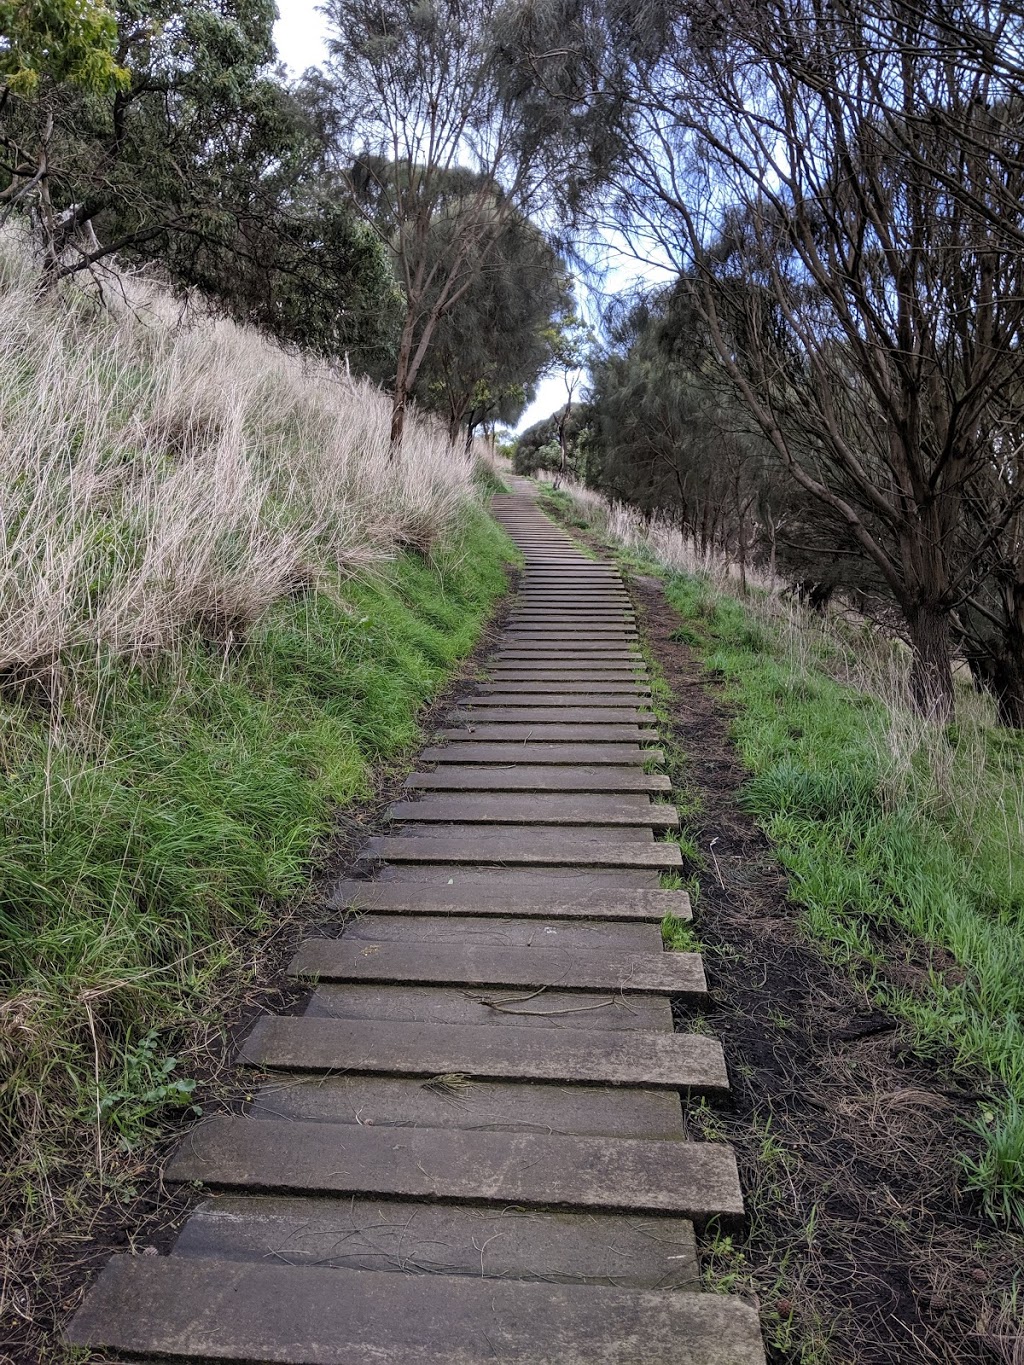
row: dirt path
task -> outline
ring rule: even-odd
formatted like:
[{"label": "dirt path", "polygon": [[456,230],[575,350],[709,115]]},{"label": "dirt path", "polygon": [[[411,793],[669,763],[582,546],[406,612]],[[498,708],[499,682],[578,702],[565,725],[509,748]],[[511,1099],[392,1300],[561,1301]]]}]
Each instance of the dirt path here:
[{"label": "dirt path", "polygon": [[660,875],[682,867],[678,845],[660,838],[677,820],[669,806],[628,597],[614,568],[586,558],[518,491],[496,507],[527,559],[519,594],[489,669],[429,747],[392,812],[393,830],[363,847],[365,877],[338,882],[333,900],[348,917],[341,936],[307,939],[289,970],[313,987],[303,1013],[264,1016],[241,1045],[241,1061],[252,1069],[252,1095],[240,1112],[211,1119],[191,1130],[165,1170],[165,1180],[207,1190],[168,1255],[113,1257],[72,1324],[72,1340],[118,1359],[405,1365],[593,1365],[755,1365],[764,1360],[756,1315],[739,1298],[700,1292],[694,1231],[742,1225],[743,1203],[731,1146],[686,1136],[702,1120],[695,1096],[723,1099],[730,1088],[722,1048],[701,1028],[673,1027],[673,1014],[705,1007],[708,993],[700,955],[662,950],[661,919],[689,917],[687,893],[660,889]]}]

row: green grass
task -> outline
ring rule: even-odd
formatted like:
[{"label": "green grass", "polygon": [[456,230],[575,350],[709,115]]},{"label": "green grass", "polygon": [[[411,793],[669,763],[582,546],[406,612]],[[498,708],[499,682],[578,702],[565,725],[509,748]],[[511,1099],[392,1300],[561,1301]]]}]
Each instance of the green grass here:
[{"label": "green grass", "polygon": [[482,497],[488,497],[498,495],[507,495],[510,489],[489,461],[483,458],[477,458],[474,465],[473,476],[475,486]]},{"label": "green grass", "polygon": [[670,913],[664,916],[661,925],[662,937],[665,948],[671,951],[694,952],[700,951],[699,941],[691,922]]},{"label": "green grass", "polygon": [[704,580],[671,576],[666,583],[668,598],[708,667],[725,682],[727,699],[737,707],[732,732],[751,778],[744,797],[747,807],[768,834],[789,876],[790,897],[803,908],[807,927],[832,956],[865,979],[880,1002],[905,1022],[918,1050],[991,1092],[963,1146],[981,1151],[963,1159],[965,1182],[979,1194],[989,1215],[999,1222],[1024,1228],[1024,842],[1019,801],[1024,782],[1024,741],[971,716],[971,697],[964,695],[961,723],[925,738],[901,766],[888,759],[894,719],[878,699],[833,680],[826,669],[835,642],[811,636],[799,662],[774,628],[758,623],[740,601],[718,593]]},{"label": "green grass", "polygon": [[258,953],[257,941],[306,883],[314,850],[329,833],[336,808],[371,792],[382,768],[408,753],[420,738],[416,715],[473,646],[492,604],[501,591],[512,545],[480,509],[470,509],[460,530],[427,559],[408,552],[375,577],[279,603],[236,651],[226,654],[196,638],[176,660],[153,663],[151,670],[82,670],[100,683],[54,716],[29,697],[0,696],[2,726],[0,972],[8,1006],[0,1021],[0,1142],[7,1159],[7,1215],[27,1229],[57,1190],[95,1179],[99,1162],[144,1141],[161,1109],[194,1103],[191,1076],[178,1054],[192,1020],[216,1024],[221,986]]}]

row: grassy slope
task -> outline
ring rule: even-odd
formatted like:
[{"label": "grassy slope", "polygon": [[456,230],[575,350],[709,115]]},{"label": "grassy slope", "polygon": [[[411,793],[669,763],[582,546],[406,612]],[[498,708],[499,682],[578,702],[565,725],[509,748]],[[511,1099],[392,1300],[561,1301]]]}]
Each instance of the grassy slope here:
[{"label": "grassy slope", "polygon": [[910,1025],[918,1049],[949,1059],[993,1092],[977,1118],[984,1145],[981,1163],[968,1165],[968,1178],[982,1193],[992,1216],[1024,1226],[1024,975],[1024,847],[1013,836],[1002,800],[1007,774],[1015,787],[1024,779],[1024,745],[1017,736],[993,729],[986,737],[997,769],[979,777],[974,737],[951,729],[943,741],[949,790],[988,781],[990,800],[975,792],[970,828],[956,819],[956,802],[936,799],[932,766],[920,754],[895,794],[885,758],[887,716],[879,702],[830,678],[822,652],[796,663],[772,632],[755,622],[741,604],[698,579],[674,576],[667,583],[668,598],[684,620],[683,632],[726,682],[726,694],[739,708],[732,728],[742,759],[753,775],[746,798],[789,873],[792,899],[805,908],[807,925],[832,954],[868,976],[876,996]]},{"label": "grassy slope", "polygon": [[[752,778],[746,799],[789,873],[791,899],[804,908],[807,928],[831,955],[865,977],[879,1001],[908,1023],[918,1049],[970,1076],[987,1097],[979,1106],[974,1146],[982,1149],[979,1161],[965,1160],[966,1177],[997,1221],[1024,1229],[1024,845],[1024,736],[993,725],[991,707],[963,689],[957,724],[940,731],[883,702],[898,689],[848,686],[835,678],[858,675],[862,654],[879,649],[836,621],[828,633],[809,620],[794,627],[783,612],[757,611],[757,598],[744,603],[700,574],[668,572],[640,546],[621,558],[665,579],[668,599],[682,617],[679,633],[722,678],[737,712],[731,730]],[[547,491],[542,497],[549,511],[570,525],[607,531],[602,500],[596,510],[582,497]]]},{"label": "grassy slope", "polygon": [[3,980],[10,999],[0,1024],[0,1144],[14,1151],[5,1211],[37,1229],[61,1215],[45,1212],[48,1196],[82,1198],[80,1163],[92,1161],[97,1104],[102,1114],[101,1141],[109,1149],[144,1138],[149,1117],[167,1102],[188,1102],[190,1086],[166,1055],[176,1035],[153,1031],[216,1013],[217,981],[253,951],[251,935],[273,921],[274,906],[303,886],[313,845],[327,833],[335,807],[370,790],[379,767],[409,751],[419,737],[415,713],[472,647],[503,582],[511,545],[480,508],[467,508],[461,528],[437,544],[429,560],[408,552],[377,575],[278,603],[253,629],[244,647],[228,655],[196,638],[149,673],[111,666],[92,695],[77,698],[90,723],[57,725],[32,693],[0,698],[6,783],[0,788],[3,877],[0,905]]}]

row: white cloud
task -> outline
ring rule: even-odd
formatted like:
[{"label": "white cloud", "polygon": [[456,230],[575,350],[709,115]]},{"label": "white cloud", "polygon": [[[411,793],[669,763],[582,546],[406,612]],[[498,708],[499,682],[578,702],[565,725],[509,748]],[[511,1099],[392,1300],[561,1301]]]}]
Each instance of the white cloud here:
[{"label": "white cloud", "polygon": [[326,41],[327,23],[324,15],[318,12],[317,0],[278,0],[278,19],[274,28],[274,38],[280,60],[286,63],[293,75],[298,76],[309,67],[323,65],[327,56]]}]

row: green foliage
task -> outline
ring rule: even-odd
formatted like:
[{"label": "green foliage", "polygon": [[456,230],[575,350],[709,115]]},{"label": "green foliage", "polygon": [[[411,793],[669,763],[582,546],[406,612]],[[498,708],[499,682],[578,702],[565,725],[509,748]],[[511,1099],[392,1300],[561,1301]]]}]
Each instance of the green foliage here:
[{"label": "green foliage", "polygon": [[563,407],[525,430],[518,438],[513,457],[515,473],[529,474],[539,470],[557,471],[561,464],[561,447],[559,441],[559,422],[564,418],[564,431],[567,449],[567,472],[577,475],[583,473],[586,460],[585,453],[589,437],[591,410],[587,404],[573,403],[567,410]]},{"label": "green foliage", "polygon": [[[40,10],[38,43],[54,56],[46,83],[15,73],[8,81],[15,96],[0,106],[0,145],[14,170],[5,201],[29,211],[48,282],[85,268],[107,253],[161,262],[178,285],[198,287],[230,316],[259,326],[283,342],[348,361],[350,368],[378,379],[390,372],[403,302],[384,245],[360,222],[329,164],[326,133],[312,89],[286,90],[272,71],[274,7],[270,0],[126,0],[115,15],[95,3],[2,6],[31,32]],[[89,34],[114,74],[80,65],[81,34]],[[21,60],[14,47],[0,53],[0,71]],[[53,17],[71,15],[67,44]]]},{"label": "green foliage", "polygon": [[[791,899],[804,908],[807,925],[836,958],[864,975],[883,1004],[906,1022],[921,1050],[953,1065],[993,1092],[974,1130],[981,1155],[965,1157],[965,1175],[992,1217],[1024,1226],[1024,976],[1024,827],[1018,819],[1024,767],[1020,746],[989,729],[979,745],[967,724],[925,737],[941,752],[917,751],[898,775],[889,756],[893,718],[883,703],[827,676],[827,646],[807,649],[807,662],[798,662],[780,637],[751,620],[742,603],[716,593],[705,579],[673,577],[667,593],[737,708],[732,730],[744,762],[753,775],[743,799],[772,840],[789,877]],[[936,766],[959,803],[936,788]],[[994,765],[983,756],[994,745],[1000,758]],[[969,791],[971,816],[962,814]]]},{"label": "green foliage", "polygon": [[700,951],[700,945],[692,925],[688,920],[682,919],[672,914],[668,914],[663,918],[661,926],[663,943],[667,949],[672,951],[695,952]]},{"label": "green foliage", "polygon": [[[556,321],[570,306],[569,286],[563,263],[537,227],[522,214],[496,209],[483,234],[464,222],[467,209],[459,202],[434,215],[424,255],[428,268],[435,271],[441,289],[446,275],[442,264],[462,249],[466,258],[455,303],[441,311],[414,389],[421,404],[438,412],[448,423],[453,438],[461,425],[471,430],[489,420],[515,424],[535,390],[537,380],[551,362],[551,335]],[[436,287],[428,293],[428,307],[435,303]],[[469,237],[468,250],[460,239]]]},{"label": "green foliage", "polygon": [[[129,1149],[145,1138],[150,1131],[149,1120],[167,1108],[192,1107],[195,1113],[201,1113],[199,1107],[192,1104],[196,1081],[174,1076],[180,1060],[173,1056],[160,1056],[159,1032],[151,1029],[134,1043],[125,1047],[121,1055],[121,1074],[111,1083],[101,1084],[97,1106],[100,1122],[116,1133],[122,1144]],[[92,1119],[91,1113],[82,1117]]]},{"label": "green foliage", "polygon": [[610,497],[670,519],[707,550],[713,547],[733,555],[752,553],[758,534],[767,531],[773,521],[776,477],[765,441],[746,433],[750,424],[718,374],[703,326],[682,283],[625,306],[614,302],[609,312],[606,346],[592,358],[591,448],[586,470],[586,482]]},{"label": "green foliage", "polygon": [[474,468],[474,482],[482,497],[489,497],[497,495],[505,495],[509,493],[508,487],[498,474],[493,464],[485,458],[477,458]]},{"label": "green foliage", "polygon": [[117,26],[113,12],[100,0],[9,0],[0,0],[0,79],[14,95],[34,96],[42,81],[65,82],[92,93],[104,93],[127,84],[129,74],[116,62]]},{"label": "green foliage", "polygon": [[11,1006],[0,1040],[5,1082],[0,1095],[0,1122],[10,1175],[29,1197],[42,1180],[59,1179],[99,1110],[102,1128],[128,1147],[140,1141],[160,1108],[192,1103],[192,1089],[177,1060],[193,1019],[216,1022],[221,983],[253,958],[252,938],[307,881],[311,853],[329,833],[336,808],[371,791],[377,773],[419,741],[417,713],[473,645],[490,606],[503,587],[509,541],[477,508],[428,560],[409,552],[376,576],[282,602],[254,627],[243,649],[225,655],[196,636],[176,663],[130,672],[119,665],[101,673],[95,696],[78,698],[81,726],[53,729],[45,712],[13,694],[2,699],[4,784],[0,791],[0,848],[6,873],[0,891],[0,979]]},{"label": "green foliage", "polygon": [[1024,1167],[1024,1105],[1015,1096],[999,1114],[986,1105],[972,1127],[974,1132],[982,1141],[983,1147],[979,1158],[967,1157],[964,1164],[972,1187],[981,1191],[987,1212],[993,1220],[1024,1228],[1024,1183],[1021,1178]]}]

